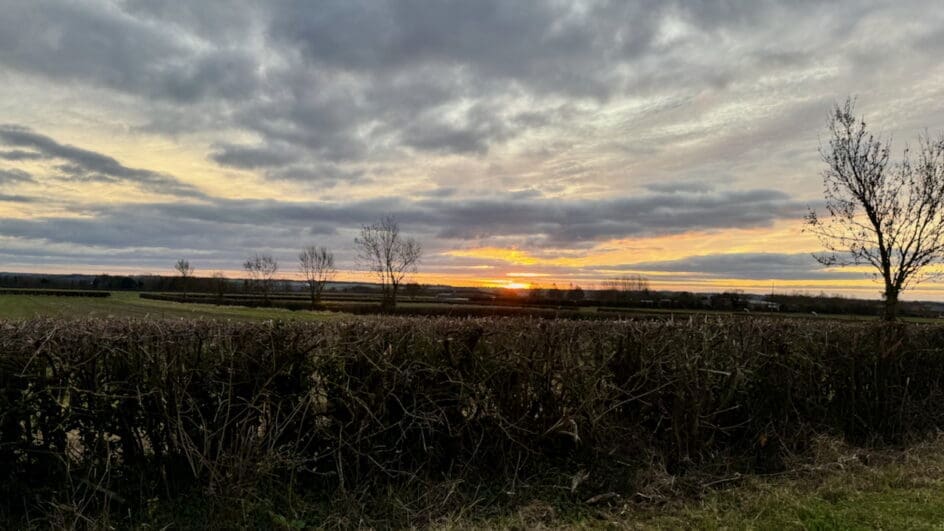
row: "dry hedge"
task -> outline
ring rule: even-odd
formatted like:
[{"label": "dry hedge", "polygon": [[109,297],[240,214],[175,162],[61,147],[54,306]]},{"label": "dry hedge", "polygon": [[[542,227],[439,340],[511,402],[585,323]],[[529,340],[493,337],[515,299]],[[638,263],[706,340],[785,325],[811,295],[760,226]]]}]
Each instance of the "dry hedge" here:
[{"label": "dry hedge", "polygon": [[675,474],[693,465],[714,464],[740,470],[776,470],[784,455],[803,451],[814,436],[828,432],[856,442],[893,442],[939,429],[944,423],[944,328],[931,326],[891,327],[865,324],[753,319],[604,322],[550,321],[519,319],[417,319],[386,317],[312,323],[237,323],[206,321],[35,320],[0,324],[0,478],[0,512],[11,513],[78,499],[101,506],[132,505],[194,489],[218,496],[246,497],[266,481],[309,493],[392,486],[417,481],[461,480],[467,485],[508,486],[555,470],[595,482],[595,488],[621,492],[632,488],[632,465],[656,458]]}]

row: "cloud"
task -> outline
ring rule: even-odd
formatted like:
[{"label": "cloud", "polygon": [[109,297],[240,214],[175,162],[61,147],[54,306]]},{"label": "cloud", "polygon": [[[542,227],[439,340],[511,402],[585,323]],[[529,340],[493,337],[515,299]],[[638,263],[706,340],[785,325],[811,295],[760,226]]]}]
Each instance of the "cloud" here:
[{"label": "cloud", "polygon": [[340,183],[357,184],[367,183],[371,180],[366,174],[365,170],[353,167],[330,163],[318,163],[310,165],[296,165],[270,169],[265,174],[268,179],[278,181],[313,184],[317,184],[321,186],[332,186]]},{"label": "cloud", "polygon": [[[245,169],[264,170],[397,157],[406,165],[415,154],[481,156],[536,131],[569,126],[576,120],[591,121],[626,98],[654,100],[640,119],[679,104],[692,109],[692,96],[700,96],[696,114],[722,108],[727,101],[712,102],[712,94],[728,92],[736,102],[740,91],[782,97],[787,108],[808,103],[786,84],[815,83],[821,69],[856,71],[857,65],[893,58],[875,55],[862,33],[876,16],[893,21],[913,12],[927,12],[924,23],[914,23],[906,34],[886,32],[895,41],[885,51],[908,49],[910,61],[919,61],[944,41],[932,15],[934,2],[913,0],[903,7],[848,1],[821,3],[637,1],[540,2],[512,3],[497,0],[393,1],[341,0],[268,2],[214,0],[184,5],[143,1],[72,3],[39,0],[8,5],[0,25],[0,65],[53,81],[101,87],[140,98],[149,123],[144,129],[166,133],[227,128],[253,133],[260,142],[246,146],[216,141],[207,155],[221,164]],[[851,77],[865,87],[867,75]],[[674,139],[703,134],[695,129]],[[723,157],[731,153],[710,152],[701,155]],[[773,132],[774,142],[790,132]],[[637,145],[641,153],[660,150]]]},{"label": "cloud", "polygon": [[834,270],[829,270],[816,261],[810,253],[728,253],[687,257],[678,260],[646,262],[624,265],[622,269],[651,272],[688,273],[700,276],[717,278],[763,280],[769,279],[798,280],[829,279],[833,280],[852,279],[861,279],[867,276],[861,272]]},{"label": "cloud", "polygon": [[290,202],[270,200],[228,200],[218,198],[199,203],[163,203],[86,207],[87,218],[51,217],[36,219],[0,219],[0,236],[38,241],[113,249],[144,248],[172,248],[237,255],[258,248],[292,250],[311,238],[339,249],[339,259],[348,255],[355,230],[384,214],[394,214],[406,230],[422,239],[434,253],[456,243],[481,240],[514,242],[525,247],[553,247],[582,248],[610,238],[678,233],[709,228],[739,228],[763,226],[780,219],[800,216],[801,207],[782,193],[763,190],[688,195],[676,194],[651,194],[633,198],[563,201],[525,195],[517,199],[463,202],[448,198],[426,199],[405,203],[396,197],[344,202]]},{"label": "cloud", "polygon": [[500,236],[529,236],[532,242],[548,246],[577,246],[605,239],[678,233],[698,229],[762,227],[771,225],[775,220],[799,218],[806,207],[781,191],[758,189],[752,190],[700,193],[653,193],[636,196],[599,200],[572,200],[552,198],[513,200],[488,200],[454,201],[440,209],[435,209],[436,214],[430,219],[431,225],[440,227],[438,237],[461,239],[479,239]]},{"label": "cloud", "polygon": [[160,24],[130,15],[118,6],[102,2],[77,3],[37,0],[29,2],[9,2],[4,4],[4,17],[0,18],[0,63],[14,69],[60,82],[80,81],[149,97],[187,103],[210,97],[236,99],[248,97],[255,91],[257,80],[255,59],[239,48],[207,45],[198,39],[185,39],[172,25]]},{"label": "cloud", "polygon": [[220,144],[211,155],[212,159],[221,165],[244,169],[253,169],[286,165],[298,160],[299,154],[283,147],[267,146],[252,146],[228,144]]},{"label": "cloud", "polygon": [[6,202],[21,203],[39,203],[41,200],[35,197],[19,195],[4,194],[0,194],[0,201]]},{"label": "cloud", "polygon": [[20,150],[9,150],[7,151],[0,151],[0,158],[11,161],[39,160],[44,158],[43,154],[32,151]]},{"label": "cloud", "polygon": [[34,182],[33,177],[28,173],[22,170],[16,169],[0,169],[0,184],[10,184]]},{"label": "cloud", "polygon": [[65,162],[56,167],[68,178],[83,180],[95,180],[109,182],[125,181],[136,184],[147,190],[167,194],[196,198],[206,197],[196,187],[180,181],[172,176],[150,170],[130,168],[122,164],[112,157],[96,152],[60,143],[50,137],[34,132],[28,128],[16,125],[0,125],[0,143],[15,147],[32,149],[46,159],[57,159]]}]

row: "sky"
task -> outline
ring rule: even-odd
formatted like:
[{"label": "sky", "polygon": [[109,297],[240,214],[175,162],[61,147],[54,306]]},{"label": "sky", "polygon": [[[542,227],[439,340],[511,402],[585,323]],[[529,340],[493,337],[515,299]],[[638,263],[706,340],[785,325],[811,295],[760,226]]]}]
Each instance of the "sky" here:
[{"label": "sky", "polygon": [[[0,0],[0,271],[172,274],[175,260],[186,257],[199,273],[239,274],[240,264],[253,252],[269,252],[280,260],[285,278],[294,276],[300,247],[321,244],[334,252],[342,280],[364,278],[354,264],[353,240],[361,226],[389,214],[425,248],[417,281],[466,285],[594,286],[613,276],[642,274],[658,289],[828,292],[876,298],[881,288],[865,269],[824,269],[811,256],[822,246],[802,228],[804,214],[822,203],[822,160],[818,152],[830,106],[852,95],[871,126],[894,140],[897,151],[921,132],[944,130],[944,4],[938,0],[861,1],[684,1],[328,0],[310,1]],[[911,296],[944,300],[944,285],[923,284]]]}]

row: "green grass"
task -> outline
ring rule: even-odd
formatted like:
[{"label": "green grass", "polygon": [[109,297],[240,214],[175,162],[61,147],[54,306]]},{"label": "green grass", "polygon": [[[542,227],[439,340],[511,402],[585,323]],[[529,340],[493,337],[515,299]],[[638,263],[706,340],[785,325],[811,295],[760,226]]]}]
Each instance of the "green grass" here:
[{"label": "green grass", "polygon": [[899,465],[873,470],[839,474],[822,480],[791,481],[781,483],[752,480],[745,486],[710,495],[701,502],[680,505],[676,514],[673,507],[654,514],[651,510],[639,521],[655,528],[694,528],[771,529],[939,529],[944,520],[944,483],[941,476],[930,477],[925,473],[910,471],[907,478]]},{"label": "green grass", "polygon": [[[881,529],[944,529],[944,437],[903,450],[881,451],[855,450],[834,443],[831,455],[812,464],[805,464],[781,476],[745,476],[723,484],[725,488],[706,488],[696,497],[674,496],[669,492],[659,492],[659,487],[640,494],[639,498],[601,507],[578,506],[574,508],[556,507],[537,501],[525,505],[512,514],[496,518],[472,522],[459,519],[446,522],[442,527],[452,529],[529,529],[533,528],[624,529],[796,529],[814,530]],[[654,482],[671,492],[672,477]]]},{"label": "green grass", "polygon": [[294,311],[270,308],[255,308],[184,303],[141,299],[136,292],[113,292],[111,297],[98,298],[14,295],[0,295],[0,319],[26,319],[38,317],[76,318],[99,317],[173,318],[203,318],[249,320],[283,319],[316,320],[326,318],[332,314],[327,312]]}]

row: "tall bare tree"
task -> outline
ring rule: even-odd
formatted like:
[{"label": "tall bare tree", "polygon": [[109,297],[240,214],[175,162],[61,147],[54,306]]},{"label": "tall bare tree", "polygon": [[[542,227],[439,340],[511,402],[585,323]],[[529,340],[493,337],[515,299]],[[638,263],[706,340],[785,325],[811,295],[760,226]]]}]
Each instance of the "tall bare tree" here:
[{"label": "tall bare tree", "polygon": [[933,276],[928,266],[944,259],[944,137],[933,139],[926,134],[919,137],[917,154],[913,155],[906,147],[900,161],[890,161],[890,142],[870,133],[865,121],[855,116],[855,101],[849,97],[843,105],[836,105],[830,113],[828,123],[829,141],[820,150],[827,167],[823,173],[826,216],[821,217],[812,208],[806,218],[806,230],[818,236],[828,253],[813,255],[825,266],[871,265],[884,285],[884,319],[896,320],[901,291]]},{"label": "tall bare tree", "polygon": [[362,226],[360,234],[354,241],[357,252],[356,261],[361,268],[374,274],[381,285],[383,306],[389,309],[395,307],[399,286],[409,273],[415,272],[422,253],[422,246],[413,237],[406,238],[401,235],[399,224],[393,217],[387,216],[370,225]]},{"label": "tall bare tree", "polygon": [[256,253],[244,262],[243,266],[249,276],[252,287],[262,292],[264,300],[268,304],[271,290],[274,283],[274,278],[279,268],[278,262],[270,255]]},{"label": "tall bare tree", "polygon": [[316,308],[325,286],[335,275],[337,271],[335,265],[333,254],[324,247],[309,246],[303,249],[299,255],[299,264],[300,270],[309,288],[311,299],[312,309]]}]

